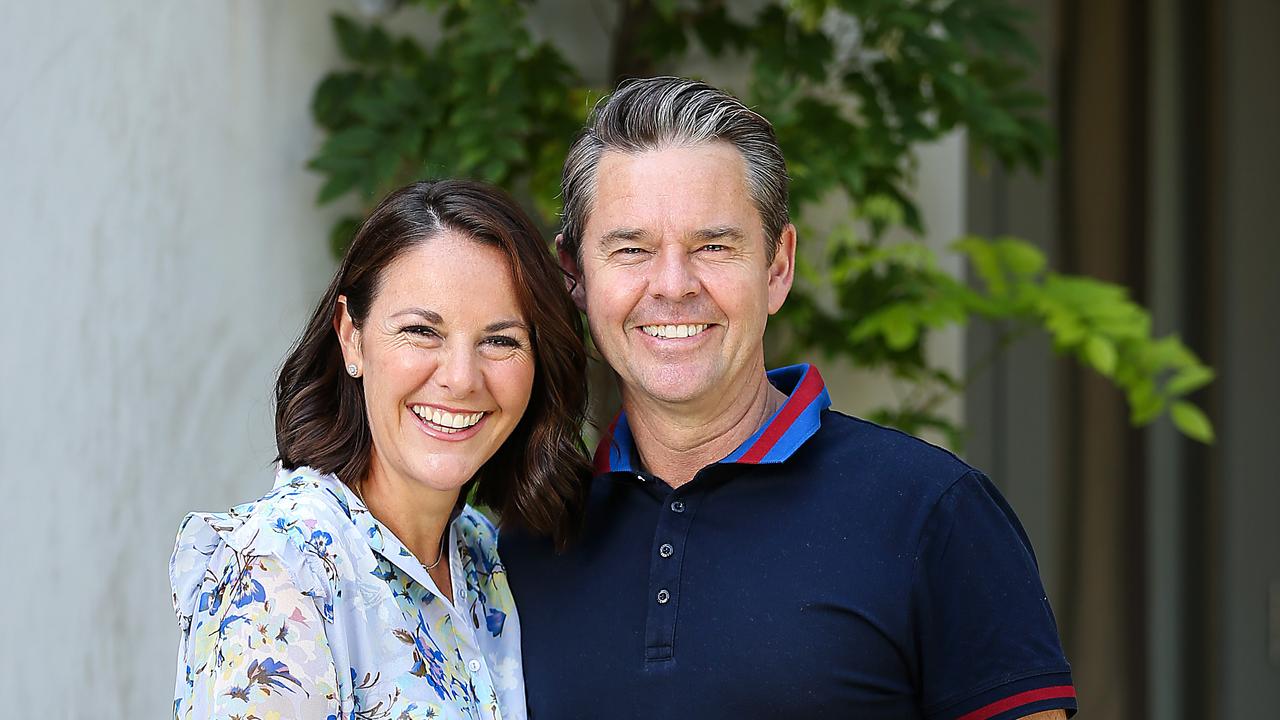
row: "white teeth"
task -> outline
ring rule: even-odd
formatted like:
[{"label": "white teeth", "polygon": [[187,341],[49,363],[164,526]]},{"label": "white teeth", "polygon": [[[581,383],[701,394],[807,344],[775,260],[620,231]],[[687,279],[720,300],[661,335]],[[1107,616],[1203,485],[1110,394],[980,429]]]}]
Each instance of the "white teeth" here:
[{"label": "white teeth", "polygon": [[482,419],[484,413],[456,414],[425,406],[413,406],[412,410],[421,418],[447,433],[451,434],[475,425]]},{"label": "white teeth", "polygon": [[680,338],[686,338],[699,334],[708,328],[710,324],[681,324],[679,325],[648,325],[640,327],[644,332],[652,336],[665,339]]}]

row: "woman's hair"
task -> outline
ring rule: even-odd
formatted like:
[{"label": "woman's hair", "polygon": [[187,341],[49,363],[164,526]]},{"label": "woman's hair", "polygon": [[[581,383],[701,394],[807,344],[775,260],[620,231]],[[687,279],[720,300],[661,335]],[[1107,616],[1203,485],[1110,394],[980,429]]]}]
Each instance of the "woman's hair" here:
[{"label": "woman's hair", "polygon": [[474,487],[476,501],[498,511],[503,518],[550,537],[562,549],[579,531],[590,470],[580,432],[586,411],[586,360],[580,316],[565,288],[562,274],[528,216],[502,191],[480,183],[458,180],[416,182],[387,196],[360,227],[304,331],[281,368],[276,388],[276,435],[278,459],[285,467],[311,466],[356,488],[369,471],[372,443],[361,380],[348,376],[333,323],[340,295],[345,295],[354,326],[361,328],[377,293],[383,272],[406,251],[450,229],[506,254],[519,305],[530,327],[536,368],[528,409],[511,435],[463,489],[464,496]]}]

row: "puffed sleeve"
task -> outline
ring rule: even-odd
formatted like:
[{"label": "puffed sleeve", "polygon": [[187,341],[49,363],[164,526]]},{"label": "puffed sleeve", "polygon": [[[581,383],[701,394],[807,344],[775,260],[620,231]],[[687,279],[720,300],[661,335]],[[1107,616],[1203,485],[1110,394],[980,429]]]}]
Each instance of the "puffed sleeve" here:
[{"label": "puffed sleeve", "polygon": [[339,711],[337,683],[324,620],[313,597],[302,592],[290,574],[275,557],[236,553],[222,546],[227,559],[217,589],[202,598],[190,630],[187,675],[189,703],[178,702],[174,713],[181,718],[336,718]]},{"label": "puffed sleeve", "polygon": [[920,663],[919,674],[923,709],[930,720],[970,719],[1005,720],[1059,707],[1074,715],[1075,693],[1067,663],[1030,544],[1013,511],[986,477],[974,470],[961,477],[940,497],[930,516],[917,553],[913,597]]}]

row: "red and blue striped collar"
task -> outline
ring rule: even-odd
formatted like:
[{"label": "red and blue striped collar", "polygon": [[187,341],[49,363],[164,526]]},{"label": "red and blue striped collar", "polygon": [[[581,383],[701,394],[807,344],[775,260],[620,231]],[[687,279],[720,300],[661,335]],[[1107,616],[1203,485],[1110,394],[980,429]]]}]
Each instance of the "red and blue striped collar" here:
[{"label": "red and blue striped collar", "polygon": [[[799,364],[767,372],[769,382],[789,396],[785,402],[763,426],[720,462],[725,463],[754,464],[780,463],[789,458],[820,426],[822,413],[832,402],[818,369],[808,364]],[[625,413],[619,413],[600,441],[594,457],[595,472],[600,475],[609,472],[637,472],[634,442]]]}]

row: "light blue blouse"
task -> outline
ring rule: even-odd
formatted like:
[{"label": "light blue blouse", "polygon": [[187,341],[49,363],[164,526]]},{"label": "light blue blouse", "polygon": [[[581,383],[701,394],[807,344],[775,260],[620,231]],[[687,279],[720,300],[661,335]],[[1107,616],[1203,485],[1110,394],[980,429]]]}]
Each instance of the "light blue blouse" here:
[{"label": "light blue blouse", "polygon": [[279,471],[273,491],[259,500],[219,514],[193,513],[183,521],[169,568],[180,632],[174,718],[271,718],[526,720],[518,621],[504,569],[496,554],[496,530],[485,517],[467,505],[450,526],[449,559],[455,597],[445,597],[406,547],[367,511],[362,501],[333,476],[304,468]]}]

